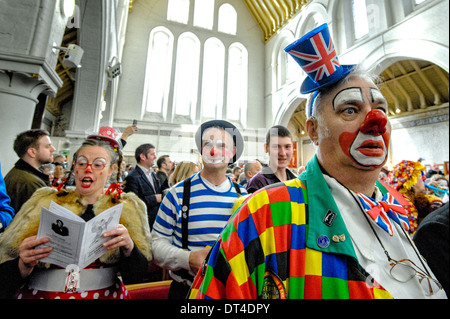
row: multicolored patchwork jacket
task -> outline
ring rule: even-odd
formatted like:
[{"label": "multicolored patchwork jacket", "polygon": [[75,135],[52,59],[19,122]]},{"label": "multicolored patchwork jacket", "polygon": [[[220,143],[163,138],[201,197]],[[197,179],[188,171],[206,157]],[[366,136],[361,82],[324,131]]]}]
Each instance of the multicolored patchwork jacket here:
[{"label": "multicolored patchwork jacket", "polygon": [[297,179],[272,185],[260,190],[246,200],[232,217],[212,249],[208,263],[197,275],[191,289],[190,298],[310,298],[315,299],[330,298],[334,299],[341,298],[392,298],[390,294],[375,282],[359,264],[347,229],[320,170],[316,156],[308,164],[306,171]]}]

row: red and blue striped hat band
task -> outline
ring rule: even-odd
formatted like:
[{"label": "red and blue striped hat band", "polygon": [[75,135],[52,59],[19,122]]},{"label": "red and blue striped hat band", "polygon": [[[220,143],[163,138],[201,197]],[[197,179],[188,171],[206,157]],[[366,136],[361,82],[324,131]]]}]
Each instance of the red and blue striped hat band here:
[{"label": "red and blue striped hat band", "polygon": [[303,82],[299,92],[303,94],[312,92],[334,83],[345,77],[354,69],[355,65],[341,65],[332,41],[327,24],[325,23],[311,31],[285,48],[286,52],[291,55],[294,59],[307,74],[307,76]]}]

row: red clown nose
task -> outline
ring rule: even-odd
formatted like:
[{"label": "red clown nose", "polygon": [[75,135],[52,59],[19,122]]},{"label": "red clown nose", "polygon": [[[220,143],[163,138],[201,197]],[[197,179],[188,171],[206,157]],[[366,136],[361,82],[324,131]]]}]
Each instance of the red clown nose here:
[{"label": "red clown nose", "polygon": [[381,135],[385,133],[386,131],[387,118],[384,112],[374,109],[376,110],[372,110],[366,115],[365,119],[360,128],[360,131],[365,134],[375,136]]},{"label": "red clown nose", "polygon": [[212,156],[214,156],[218,154],[217,150],[216,152],[214,148],[212,148],[210,154]]}]

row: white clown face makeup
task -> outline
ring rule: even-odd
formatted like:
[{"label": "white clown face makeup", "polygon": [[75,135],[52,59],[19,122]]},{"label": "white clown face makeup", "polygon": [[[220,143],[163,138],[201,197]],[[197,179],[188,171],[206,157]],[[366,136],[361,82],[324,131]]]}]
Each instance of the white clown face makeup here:
[{"label": "white clown face makeup", "polygon": [[366,170],[381,167],[387,160],[390,135],[390,126],[386,118],[387,105],[386,101],[379,92],[374,83],[363,78],[355,77],[337,87],[333,91],[322,97],[322,109],[319,122],[312,121],[309,130],[310,137],[318,144],[318,158],[324,166],[345,171],[348,167]]},{"label": "white clown face makeup", "polygon": [[370,89],[371,98],[371,102],[374,103],[381,103],[387,106],[387,102],[385,98],[382,94],[380,90],[373,88]]},{"label": "white clown face makeup", "polygon": [[203,148],[203,160],[208,163],[213,164],[217,164],[222,162],[225,161],[225,156],[223,152],[222,151],[224,148],[224,142],[220,139],[215,141],[211,139],[210,139],[206,141],[205,142]]},{"label": "white clown face makeup", "polygon": [[[385,163],[388,155],[387,148],[389,141],[389,133],[386,133],[387,118],[384,112],[377,109],[372,109],[365,118],[358,131],[352,133],[348,132],[344,132],[340,137],[340,143],[343,151],[350,156],[354,161],[363,166],[380,166]],[[339,92],[333,100],[333,109],[340,105],[365,103],[364,96],[361,88],[348,88]],[[387,102],[379,90],[375,88],[369,88],[370,100],[371,105],[377,105],[381,104],[387,106]]]},{"label": "white clown face makeup", "polygon": [[364,166],[377,166],[381,165],[385,162],[387,155],[387,149],[384,142],[383,138],[380,136],[375,136],[364,134],[359,132],[353,142],[350,148],[350,154],[355,161],[360,164]]},{"label": "white clown face makeup", "polygon": [[231,137],[224,131],[216,128],[212,128],[205,131],[202,141],[202,157],[204,162],[208,164],[212,164],[227,163],[232,159],[234,155],[233,148],[233,141]]},{"label": "white clown face makeup", "polygon": [[358,102],[364,103],[364,98],[362,93],[361,88],[351,87],[352,88],[347,88],[341,91],[337,94],[333,100],[333,109],[336,109],[337,106],[342,105]]}]

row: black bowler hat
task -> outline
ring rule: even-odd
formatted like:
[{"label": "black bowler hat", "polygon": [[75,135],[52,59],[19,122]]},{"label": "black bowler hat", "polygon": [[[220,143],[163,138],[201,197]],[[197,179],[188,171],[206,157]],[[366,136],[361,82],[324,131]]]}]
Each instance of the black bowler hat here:
[{"label": "black bowler hat", "polygon": [[202,138],[203,134],[207,129],[215,127],[223,129],[233,137],[234,146],[236,147],[236,152],[233,158],[231,163],[235,163],[239,159],[243,152],[244,146],[244,141],[242,136],[236,126],[229,122],[222,120],[212,120],[201,124],[197,131],[195,135],[195,141],[198,149],[201,154],[202,152]]}]

